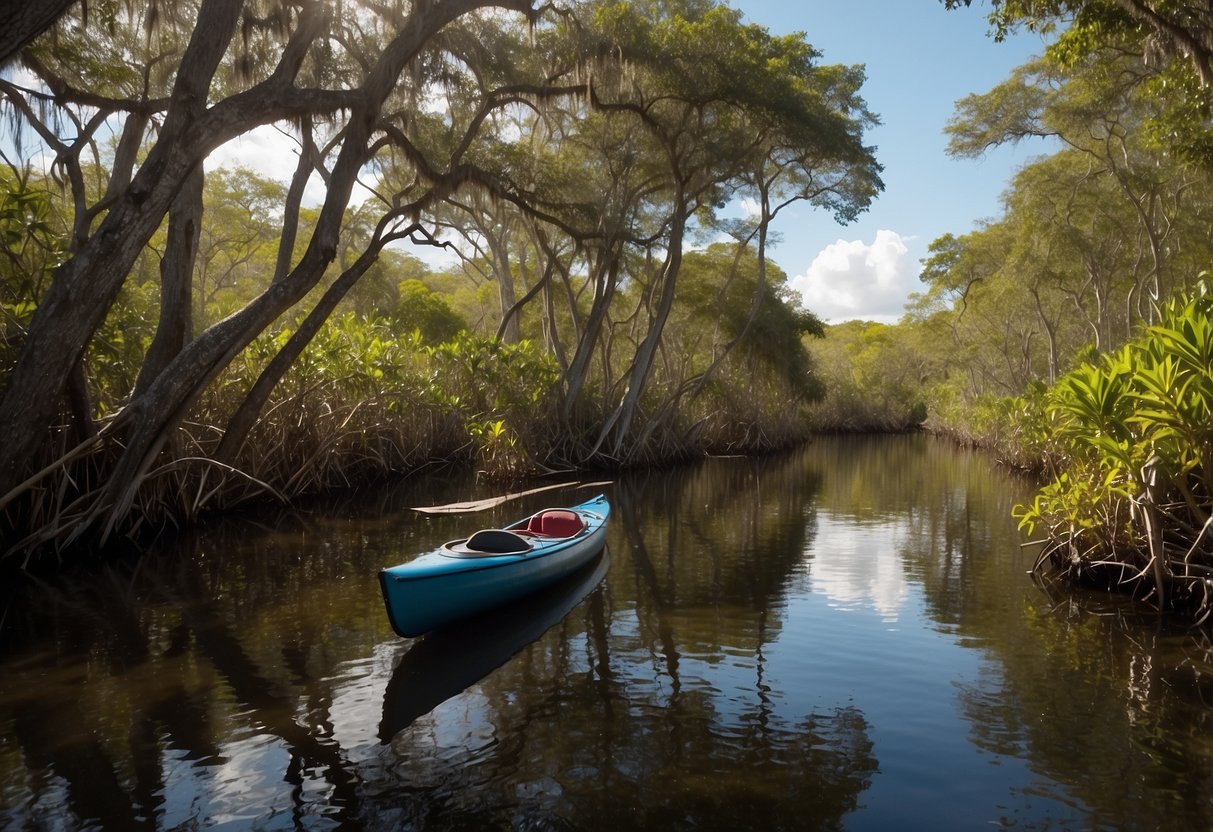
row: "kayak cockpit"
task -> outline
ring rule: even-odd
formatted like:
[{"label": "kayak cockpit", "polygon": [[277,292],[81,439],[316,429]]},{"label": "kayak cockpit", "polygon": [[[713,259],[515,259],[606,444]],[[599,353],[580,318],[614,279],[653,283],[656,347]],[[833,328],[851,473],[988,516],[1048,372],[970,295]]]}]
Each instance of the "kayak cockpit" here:
[{"label": "kayak cockpit", "polygon": [[511,531],[500,529],[482,529],[468,538],[449,542],[442,547],[444,554],[460,557],[478,557],[517,554],[525,554],[531,550],[531,543],[525,538]]},{"label": "kayak cockpit", "polygon": [[481,529],[468,538],[449,542],[442,547],[443,554],[462,558],[528,554],[536,546],[574,538],[586,531],[588,526],[585,520],[575,511],[564,509],[546,509],[504,529]]}]

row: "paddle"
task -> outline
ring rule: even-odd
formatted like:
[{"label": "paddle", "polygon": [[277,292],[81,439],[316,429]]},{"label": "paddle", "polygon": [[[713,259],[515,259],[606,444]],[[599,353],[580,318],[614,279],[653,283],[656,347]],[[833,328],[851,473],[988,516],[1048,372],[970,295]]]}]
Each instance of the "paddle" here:
[{"label": "paddle", "polygon": [[452,503],[440,506],[414,507],[414,511],[431,514],[445,514],[472,513],[486,510],[519,498],[547,491],[564,488],[579,489],[610,485],[611,481],[587,483],[562,483],[504,495],[477,501]]}]

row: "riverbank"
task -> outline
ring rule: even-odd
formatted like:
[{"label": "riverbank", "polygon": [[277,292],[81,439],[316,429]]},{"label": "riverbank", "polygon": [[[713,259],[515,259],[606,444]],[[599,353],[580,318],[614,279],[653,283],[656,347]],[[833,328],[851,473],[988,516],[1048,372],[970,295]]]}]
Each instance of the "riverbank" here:
[{"label": "riverbank", "polygon": [[982,399],[944,425],[1017,467],[1038,473],[1043,485],[1033,499],[1014,508],[1022,528],[1038,539],[1041,553],[1032,569],[1068,582],[1123,592],[1201,625],[1213,615],[1213,295],[1205,289],[1171,301],[1160,312],[1160,321],[1116,352],[1095,355],[1050,386],[1032,385],[1022,396]]}]

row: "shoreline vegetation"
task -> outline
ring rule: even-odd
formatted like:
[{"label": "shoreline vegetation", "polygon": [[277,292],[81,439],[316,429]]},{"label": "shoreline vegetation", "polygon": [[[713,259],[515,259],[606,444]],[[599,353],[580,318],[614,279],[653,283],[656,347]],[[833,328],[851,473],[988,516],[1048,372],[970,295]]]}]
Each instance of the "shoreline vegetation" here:
[{"label": "shoreline vegetation", "polygon": [[1004,463],[1028,471],[1044,484],[1032,503],[1015,508],[1022,529],[1035,537],[1040,552],[1032,571],[1039,576],[1131,594],[1162,610],[1176,611],[1202,625],[1213,615],[1213,295],[1202,282],[1192,294],[1176,298],[1161,308],[1159,321],[1115,352],[1095,355],[1050,386],[1034,385],[1025,395],[982,401],[970,422],[985,425],[981,435],[965,434],[964,439],[988,450]]},{"label": "shoreline vegetation", "polygon": [[[328,4],[187,0],[145,7],[107,1],[86,18],[69,9],[50,32],[23,46],[0,91],[0,568],[19,568],[269,500],[285,502],[452,462],[504,482],[786,449],[820,432],[931,431],[987,449],[1000,461],[1043,477],[1041,494],[1016,514],[1043,546],[1036,573],[1116,589],[1204,623],[1213,611],[1213,305],[1204,279],[1213,261],[1213,89],[1195,63],[1159,46],[1183,24],[1211,43],[1199,19],[1157,29],[1108,0],[1033,6],[992,2],[995,31],[1024,26],[1056,31],[1054,42],[995,89],[960,100],[947,130],[952,155],[975,158],[993,146],[1044,140],[1008,185],[1001,215],[932,242],[905,314],[896,325],[856,321],[827,326],[797,296],[771,256],[779,214],[793,204],[848,223],[882,192],[881,166],[866,138],[879,119],[863,101],[864,67],[829,64],[803,34],[778,36],[712,0],[573,2],[560,8],[521,1],[375,4],[344,20]],[[227,140],[273,125],[298,163],[288,183],[210,161]],[[305,199],[309,183],[324,183],[319,201]],[[442,249],[442,266],[413,254]]]}]

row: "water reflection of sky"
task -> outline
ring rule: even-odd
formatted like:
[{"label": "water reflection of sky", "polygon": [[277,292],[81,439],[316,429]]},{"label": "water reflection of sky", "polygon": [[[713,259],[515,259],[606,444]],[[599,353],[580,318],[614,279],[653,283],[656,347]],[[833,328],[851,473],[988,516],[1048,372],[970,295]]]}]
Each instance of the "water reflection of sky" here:
[{"label": "water reflection of sky", "polygon": [[807,552],[812,559],[810,576],[812,591],[823,594],[835,608],[846,610],[873,608],[887,625],[896,623],[907,599],[907,583],[899,550],[908,533],[907,523],[894,519],[878,523],[860,523],[851,519],[836,517],[822,510],[817,516],[817,532]]},{"label": "water reflection of sky", "polygon": [[861,521],[818,511],[818,534],[807,551],[810,591],[790,596],[780,638],[768,648],[768,682],[774,689],[818,700],[818,707],[847,702],[867,718],[879,770],[862,797],[862,812],[848,819],[848,829],[964,828],[974,820],[974,807],[986,807],[986,822],[997,826],[1025,819],[1051,823],[1069,812],[1020,755],[999,754],[973,745],[966,731],[957,730],[958,701],[961,690],[1003,691],[1005,683],[998,663],[937,626],[929,615],[922,585],[908,579],[901,553],[911,531],[902,520]]}]

